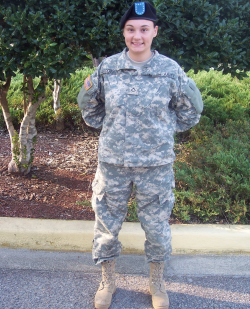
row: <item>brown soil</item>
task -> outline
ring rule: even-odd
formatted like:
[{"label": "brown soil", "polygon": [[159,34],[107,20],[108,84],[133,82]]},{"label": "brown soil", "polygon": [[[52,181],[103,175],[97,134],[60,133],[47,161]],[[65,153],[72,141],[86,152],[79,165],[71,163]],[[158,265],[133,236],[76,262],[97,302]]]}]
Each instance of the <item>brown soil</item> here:
[{"label": "brown soil", "polygon": [[74,133],[65,131],[62,133],[49,131],[45,131],[38,133],[35,149],[33,166],[29,175],[25,176],[12,175],[8,173],[8,164],[11,160],[10,141],[8,133],[0,129],[0,216],[5,217],[23,217],[28,218],[61,219],[94,220],[94,213],[89,203],[83,203],[91,199],[91,185],[97,165],[97,159],[98,137],[96,133],[92,132],[88,132]]}]

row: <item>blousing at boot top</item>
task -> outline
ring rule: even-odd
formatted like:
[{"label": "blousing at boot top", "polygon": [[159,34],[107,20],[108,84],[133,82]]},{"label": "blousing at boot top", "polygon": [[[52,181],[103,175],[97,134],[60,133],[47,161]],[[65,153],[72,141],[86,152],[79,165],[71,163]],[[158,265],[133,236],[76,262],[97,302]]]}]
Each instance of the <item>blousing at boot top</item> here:
[{"label": "blousing at boot top", "polygon": [[103,60],[94,73],[86,78],[77,98],[82,117],[88,125],[97,128],[102,128],[99,140],[98,159],[98,165],[93,185],[92,206],[95,212],[95,220],[93,250],[93,260],[95,264],[101,263],[103,276],[95,298],[95,308],[100,309],[106,309],[110,306],[115,288],[115,261],[121,252],[122,246],[118,239],[118,235],[127,213],[127,204],[134,186],[137,204],[137,212],[142,228],[145,232],[145,253],[147,262],[150,263],[150,273],[149,288],[152,295],[152,302],[155,309],[169,309],[169,301],[164,287],[163,274],[164,262],[169,259],[171,252],[171,230],[168,222],[174,203],[174,181],[173,164],[175,157],[174,150],[174,133],[188,130],[199,122],[203,106],[201,95],[194,81],[188,77],[179,65],[173,60],[150,49],[153,39],[157,34],[158,28],[155,24],[157,18],[155,8],[147,2],[133,3],[122,18],[119,26],[123,31],[126,47],[123,51]]}]

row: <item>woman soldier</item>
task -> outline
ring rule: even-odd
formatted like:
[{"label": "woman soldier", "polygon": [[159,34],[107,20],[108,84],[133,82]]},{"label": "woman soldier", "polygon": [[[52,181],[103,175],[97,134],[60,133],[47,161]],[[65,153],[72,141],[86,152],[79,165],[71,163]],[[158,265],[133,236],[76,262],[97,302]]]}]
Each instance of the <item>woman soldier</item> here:
[{"label": "woman soldier", "polygon": [[92,75],[87,77],[77,99],[83,118],[88,125],[97,128],[102,127],[99,141],[98,162],[98,167],[92,186],[93,190],[92,203],[96,218],[94,232],[93,257],[95,264],[102,264],[102,281],[95,297],[95,308],[100,309],[108,309],[111,303],[112,296],[115,291],[115,261],[121,251],[121,244],[118,240],[118,234],[127,213],[127,204],[134,184],[136,196],[138,217],[146,236],[145,247],[146,258],[150,265],[150,273],[149,286],[154,309],[169,309],[169,300],[164,286],[163,275],[164,262],[169,259],[171,251],[171,234],[168,221],[174,204],[174,197],[173,193],[174,183],[173,164],[175,157],[173,149],[175,132],[182,132],[198,124],[203,107],[201,95],[194,82],[188,77],[177,63],[168,57],[161,55],[156,51],[151,51],[151,46],[153,39],[157,34],[158,28],[155,24],[157,18],[155,9],[149,2],[139,2],[133,4],[123,16],[120,23],[120,27],[123,31],[127,48],[120,53],[107,58],[103,61]]}]

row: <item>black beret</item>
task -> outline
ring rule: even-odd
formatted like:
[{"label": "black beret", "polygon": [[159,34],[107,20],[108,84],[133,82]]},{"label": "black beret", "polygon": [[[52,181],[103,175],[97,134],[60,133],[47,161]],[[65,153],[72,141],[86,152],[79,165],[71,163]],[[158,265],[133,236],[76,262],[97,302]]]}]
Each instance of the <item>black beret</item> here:
[{"label": "black beret", "polygon": [[122,17],[120,23],[120,29],[123,29],[127,20],[138,19],[144,19],[148,20],[155,21],[157,20],[156,11],[156,9],[149,3],[145,1],[146,2],[137,2],[133,3],[130,7],[125,13]]}]

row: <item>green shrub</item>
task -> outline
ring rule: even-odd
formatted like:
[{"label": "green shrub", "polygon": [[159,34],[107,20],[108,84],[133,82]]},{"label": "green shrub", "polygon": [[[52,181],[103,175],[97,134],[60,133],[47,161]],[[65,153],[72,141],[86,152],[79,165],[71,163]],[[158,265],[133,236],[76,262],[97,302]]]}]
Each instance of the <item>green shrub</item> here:
[{"label": "green shrub", "polygon": [[139,221],[137,214],[137,203],[135,198],[131,198],[128,203],[128,210],[127,214],[126,221],[132,222],[137,221]]},{"label": "green shrub", "polygon": [[[215,127],[211,125],[211,121],[205,116],[203,116],[200,123],[191,130],[189,142],[187,144],[177,145],[177,158],[175,163],[176,191],[176,204],[173,212],[175,216],[185,221],[189,221],[195,218],[202,222],[215,222],[222,219],[229,223],[250,223],[250,163],[249,159],[250,147],[250,125],[248,121],[229,121],[224,124],[220,124]],[[178,154],[178,147],[182,150]]]},{"label": "green shrub", "polygon": [[[195,75],[192,70],[188,72],[189,76],[194,79],[197,85],[201,92],[204,103],[204,108],[203,115],[208,117],[213,121],[215,125],[219,123],[225,123],[228,119],[235,120],[239,120],[250,119],[250,83],[249,78],[244,78],[243,80],[239,80],[235,77],[234,79],[230,74],[224,75],[220,72],[212,70],[208,72],[202,71]],[[248,75],[250,76],[249,72]]]}]

